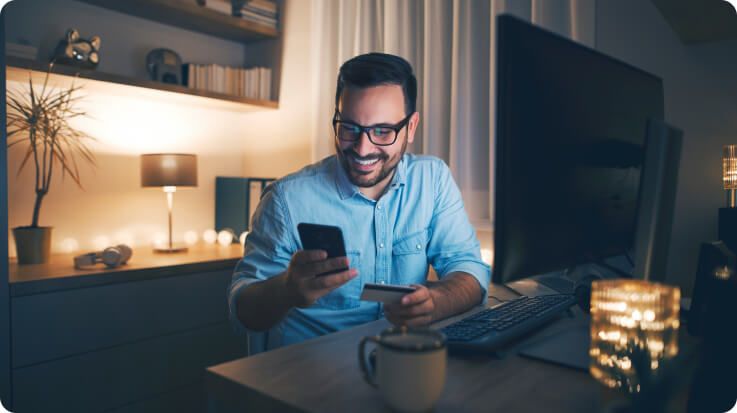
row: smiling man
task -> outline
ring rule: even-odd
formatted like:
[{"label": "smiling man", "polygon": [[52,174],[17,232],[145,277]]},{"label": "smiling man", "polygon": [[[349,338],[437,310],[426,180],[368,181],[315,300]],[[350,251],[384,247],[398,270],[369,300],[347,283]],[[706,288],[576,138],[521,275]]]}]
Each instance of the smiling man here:
[{"label": "smiling man", "polygon": [[[231,320],[239,327],[267,333],[252,351],[275,348],[385,317],[395,325],[420,326],[462,312],[483,301],[490,278],[490,269],[481,260],[478,240],[465,212],[460,193],[445,163],[437,158],[406,154],[407,144],[413,142],[420,118],[416,109],[417,81],[408,62],[398,56],[373,53],[352,58],[341,66],[338,76],[334,116],[332,122],[336,154],[277,181],[266,189],[253,219],[252,230],[247,239],[244,256],[236,268],[228,293]],[[327,259],[324,251],[302,250],[296,226],[303,222],[339,226],[345,238],[347,257]],[[359,300],[364,283],[413,285],[415,291],[404,296],[399,304],[385,305]],[[431,264],[440,280],[428,285],[427,276]],[[326,276],[318,274],[347,267],[351,268]]]}]

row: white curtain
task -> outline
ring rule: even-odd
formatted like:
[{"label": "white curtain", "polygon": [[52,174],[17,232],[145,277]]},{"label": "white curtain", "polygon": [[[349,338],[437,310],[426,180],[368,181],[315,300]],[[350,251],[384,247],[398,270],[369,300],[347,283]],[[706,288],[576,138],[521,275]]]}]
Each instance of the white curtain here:
[{"label": "white curtain", "polygon": [[333,113],[336,75],[341,64],[353,56],[374,51],[400,55],[411,63],[418,79],[418,108],[421,118],[415,141],[409,148],[412,152],[437,156],[447,161],[463,194],[466,209],[472,221],[479,224],[490,222],[493,216],[493,192],[495,72],[495,15],[509,13],[593,47],[595,35],[595,0],[313,0],[313,48],[316,52],[313,63],[315,105],[312,112],[316,120],[314,134],[313,161],[334,153],[330,120]]}]

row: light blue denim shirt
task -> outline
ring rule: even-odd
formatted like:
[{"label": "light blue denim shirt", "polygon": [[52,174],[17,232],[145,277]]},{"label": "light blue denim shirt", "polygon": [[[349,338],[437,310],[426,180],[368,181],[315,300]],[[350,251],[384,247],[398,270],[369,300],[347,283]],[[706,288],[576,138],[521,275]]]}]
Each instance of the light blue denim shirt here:
[{"label": "light blue denim shirt", "polygon": [[260,345],[251,340],[251,353],[289,344],[382,318],[382,307],[377,303],[361,301],[359,297],[364,283],[409,284],[425,284],[429,265],[433,266],[440,279],[451,272],[462,271],[477,278],[485,299],[490,277],[490,267],[481,260],[479,242],[466,214],[460,192],[446,164],[438,158],[404,154],[386,191],[378,201],[364,197],[350,181],[336,157],[332,156],[277,181],[266,188],[253,218],[252,229],[247,238],[244,256],[236,267],[228,293],[231,320],[238,330],[244,329],[236,316],[235,298],[240,291],[251,284],[284,273],[293,254],[302,248],[296,226],[303,222],[338,226],[342,230],[351,267],[358,269],[358,276],[320,299],[310,308],[293,308],[282,321],[259,338]]}]

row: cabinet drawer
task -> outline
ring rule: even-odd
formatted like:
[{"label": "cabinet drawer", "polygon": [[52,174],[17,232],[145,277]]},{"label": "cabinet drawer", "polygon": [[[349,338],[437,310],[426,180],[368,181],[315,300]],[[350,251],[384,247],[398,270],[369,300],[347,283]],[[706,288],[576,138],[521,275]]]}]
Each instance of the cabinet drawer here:
[{"label": "cabinet drawer", "polygon": [[[216,325],[80,355],[13,370],[14,412],[50,412],[57,411],[98,412],[142,403],[190,385],[198,386],[197,394],[193,395],[195,399],[202,400],[205,367],[245,356],[245,340],[234,336],[228,323],[220,323]],[[153,404],[173,406],[177,404],[179,396],[173,394]]]},{"label": "cabinet drawer", "polygon": [[223,270],[215,272],[200,273],[148,280],[12,298],[12,317],[13,367],[16,368],[68,356],[128,343],[224,321],[227,317],[226,289],[229,284],[232,272]]}]

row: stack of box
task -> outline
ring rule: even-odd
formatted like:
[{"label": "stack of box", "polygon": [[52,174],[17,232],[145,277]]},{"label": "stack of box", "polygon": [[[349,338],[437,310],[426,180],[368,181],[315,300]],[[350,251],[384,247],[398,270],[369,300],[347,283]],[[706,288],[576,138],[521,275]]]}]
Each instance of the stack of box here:
[{"label": "stack of box", "polygon": [[278,14],[278,8],[275,0],[242,0],[238,1],[222,0],[205,0],[204,6],[210,9],[224,14],[236,16],[244,19],[253,22],[273,28],[277,28]]},{"label": "stack of box", "polygon": [[[240,16],[247,20],[268,26],[273,28],[277,27],[277,20],[278,15],[276,3],[272,0],[247,0],[240,11]],[[238,13],[236,10],[236,16]]]}]

